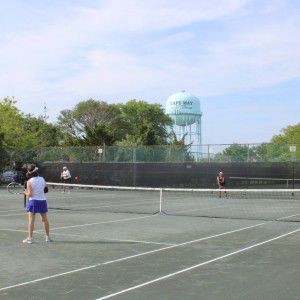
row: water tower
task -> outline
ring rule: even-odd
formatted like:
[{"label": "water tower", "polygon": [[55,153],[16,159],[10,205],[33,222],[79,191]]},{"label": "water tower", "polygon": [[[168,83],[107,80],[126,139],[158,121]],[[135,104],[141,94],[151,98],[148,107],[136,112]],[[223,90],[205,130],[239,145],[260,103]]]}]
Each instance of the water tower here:
[{"label": "water tower", "polygon": [[191,151],[196,159],[201,158],[201,146],[202,142],[201,121],[202,113],[200,107],[200,100],[195,96],[189,93],[183,91],[172,95],[167,99],[166,108],[166,114],[170,116],[174,122],[173,129],[176,135],[177,139],[181,139],[185,136],[184,140],[186,144],[191,144]]}]

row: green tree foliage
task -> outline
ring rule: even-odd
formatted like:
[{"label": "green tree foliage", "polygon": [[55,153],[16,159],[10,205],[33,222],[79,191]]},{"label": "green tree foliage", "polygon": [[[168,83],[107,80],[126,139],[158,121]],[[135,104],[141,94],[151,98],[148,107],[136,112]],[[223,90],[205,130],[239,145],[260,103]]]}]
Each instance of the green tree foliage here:
[{"label": "green tree foliage", "polygon": [[136,137],[132,135],[126,134],[125,138],[120,141],[116,141],[115,145],[119,147],[133,147],[142,146],[143,144],[143,142],[142,137]]},{"label": "green tree foliage", "polygon": [[172,124],[171,119],[165,115],[161,106],[156,104],[149,104],[143,101],[138,101],[134,100],[130,101],[125,104],[110,105],[105,102],[89,99],[89,100],[78,103],[73,110],[63,110],[58,118],[58,123],[63,133],[65,145],[74,145],[87,146],[100,145],[104,144],[109,145],[157,145],[166,143],[168,135],[166,127]]},{"label": "green tree foliage", "polygon": [[92,128],[86,127],[85,130],[85,134],[81,140],[82,144],[85,145],[89,146],[98,145],[104,145],[102,144],[110,145],[114,142],[114,138],[113,134],[111,130],[108,125],[102,124],[98,124],[100,125],[96,125]]},{"label": "green tree foliage", "polygon": [[58,122],[63,134],[63,141],[65,145],[83,146],[86,145],[100,145],[104,143],[111,144],[117,139],[120,134],[118,131],[119,117],[120,113],[115,105],[110,105],[105,102],[89,99],[89,100],[78,103],[73,110],[63,110],[58,117]]},{"label": "green tree foliage", "polygon": [[273,143],[279,143],[296,144],[300,144],[300,123],[298,124],[293,126],[289,126],[281,130],[281,134],[277,135],[274,136],[271,141]]},{"label": "green tree foliage", "polygon": [[[36,150],[42,148],[40,147],[54,146],[58,144],[59,136],[59,128],[51,124],[46,123],[42,117],[38,118],[24,114],[16,107],[16,101],[12,98],[7,97],[0,101],[0,126],[1,146],[3,153],[9,153],[10,161],[14,160],[15,161],[26,160]],[[7,155],[5,155],[6,159]]]},{"label": "green tree foliage", "polygon": [[168,147],[168,151],[169,153],[170,161],[193,161],[194,159],[193,155],[190,152],[191,147],[192,145],[191,144],[187,145],[185,143],[185,138],[187,134],[187,133],[182,136],[182,138],[178,139],[174,131],[172,131],[171,134],[171,138],[170,147]]},{"label": "green tree foliage", "polygon": [[213,159],[215,160],[213,161],[218,161],[223,162],[221,161],[228,162],[243,162],[248,161],[248,157],[253,157],[254,151],[253,153],[253,149],[249,149],[248,145],[232,144],[223,151],[221,153],[217,153]]},{"label": "green tree foliage", "polygon": [[8,154],[5,149],[4,144],[4,134],[2,133],[0,133],[0,171],[5,165],[5,163],[8,159],[9,158]]},{"label": "green tree foliage", "polygon": [[3,136],[2,141],[4,148],[9,149],[23,148],[25,144],[27,144],[30,140],[29,134],[24,127],[26,122],[23,116],[20,112],[15,106],[16,102],[13,98],[5,98],[0,103],[0,132]]},{"label": "green tree foliage", "polygon": [[41,117],[38,118],[27,115],[25,119],[24,125],[24,129],[29,132],[33,134],[33,139],[31,142],[33,147],[35,148],[39,148],[53,146],[57,146],[59,142],[61,136],[60,131],[58,127],[50,123],[46,123]]},{"label": "green tree foliage", "polygon": [[[289,126],[281,130],[281,134],[277,135],[274,135],[272,139],[270,144],[263,144],[257,147],[256,150],[257,155],[261,160],[274,161],[288,161],[292,159],[300,160],[300,123],[293,126]],[[291,145],[295,145],[297,150],[295,154],[291,153],[289,148]]]},{"label": "green tree foliage", "polygon": [[[159,145],[167,143],[168,136],[167,127],[172,125],[172,121],[164,112],[161,105],[155,104],[150,104],[143,101],[132,100],[124,104],[119,104],[118,107],[121,113],[120,119],[122,124],[126,130],[127,138],[130,137],[130,139],[140,139],[142,145]],[[126,136],[123,138],[126,139]]]},{"label": "green tree foliage", "polygon": [[[289,126],[281,130],[281,134],[273,136],[270,143],[265,143],[258,145],[245,145],[233,144],[228,147],[220,153],[216,154],[213,160],[216,161],[231,161],[235,162],[256,161],[289,161],[294,158],[300,160],[300,124],[298,124],[293,126]],[[294,154],[291,153],[289,148],[291,145],[295,145],[298,151]]]}]

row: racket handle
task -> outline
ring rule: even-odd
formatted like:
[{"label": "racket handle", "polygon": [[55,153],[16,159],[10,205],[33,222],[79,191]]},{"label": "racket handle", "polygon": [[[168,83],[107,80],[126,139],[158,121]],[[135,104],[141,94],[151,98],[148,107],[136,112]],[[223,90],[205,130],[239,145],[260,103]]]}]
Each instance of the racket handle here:
[{"label": "racket handle", "polygon": [[24,208],[26,208],[27,200],[26,196],[25,194],[23,200],[24,204]]}]

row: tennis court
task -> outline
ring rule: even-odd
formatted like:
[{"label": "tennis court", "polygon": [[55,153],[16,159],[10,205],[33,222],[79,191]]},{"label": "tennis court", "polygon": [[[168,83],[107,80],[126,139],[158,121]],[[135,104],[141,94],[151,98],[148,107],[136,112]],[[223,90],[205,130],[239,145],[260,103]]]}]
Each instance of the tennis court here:
[{"label": "tennis court", "polygon": [[36,222],[35,243],[31,245],[23,245],[22,240],[26,234],[26,221],[21,199],[17,196],[8,194],[4,189],[0,191],[0,218],[1,252],[0,299],[299,299],[300,224],[300,190],[242,191],[228,191],[228,197],[213,190],[131,189],[74,187],[64,193],[59,185],[53,185],[47,197],[50,209],[49,216],[54,243],[45,243],[40,221]]}]

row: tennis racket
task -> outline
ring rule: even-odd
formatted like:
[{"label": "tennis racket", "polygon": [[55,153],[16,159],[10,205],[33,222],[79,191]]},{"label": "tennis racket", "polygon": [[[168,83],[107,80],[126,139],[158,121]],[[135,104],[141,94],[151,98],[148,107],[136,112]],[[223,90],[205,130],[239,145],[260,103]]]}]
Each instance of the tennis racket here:
[{"label": "tennis racket", "polygon": [[20,184],[15,182],[11,182],[7,187],[7,191],[11,194],[19,195],[24,193],[24,189],[23,185]]}]

